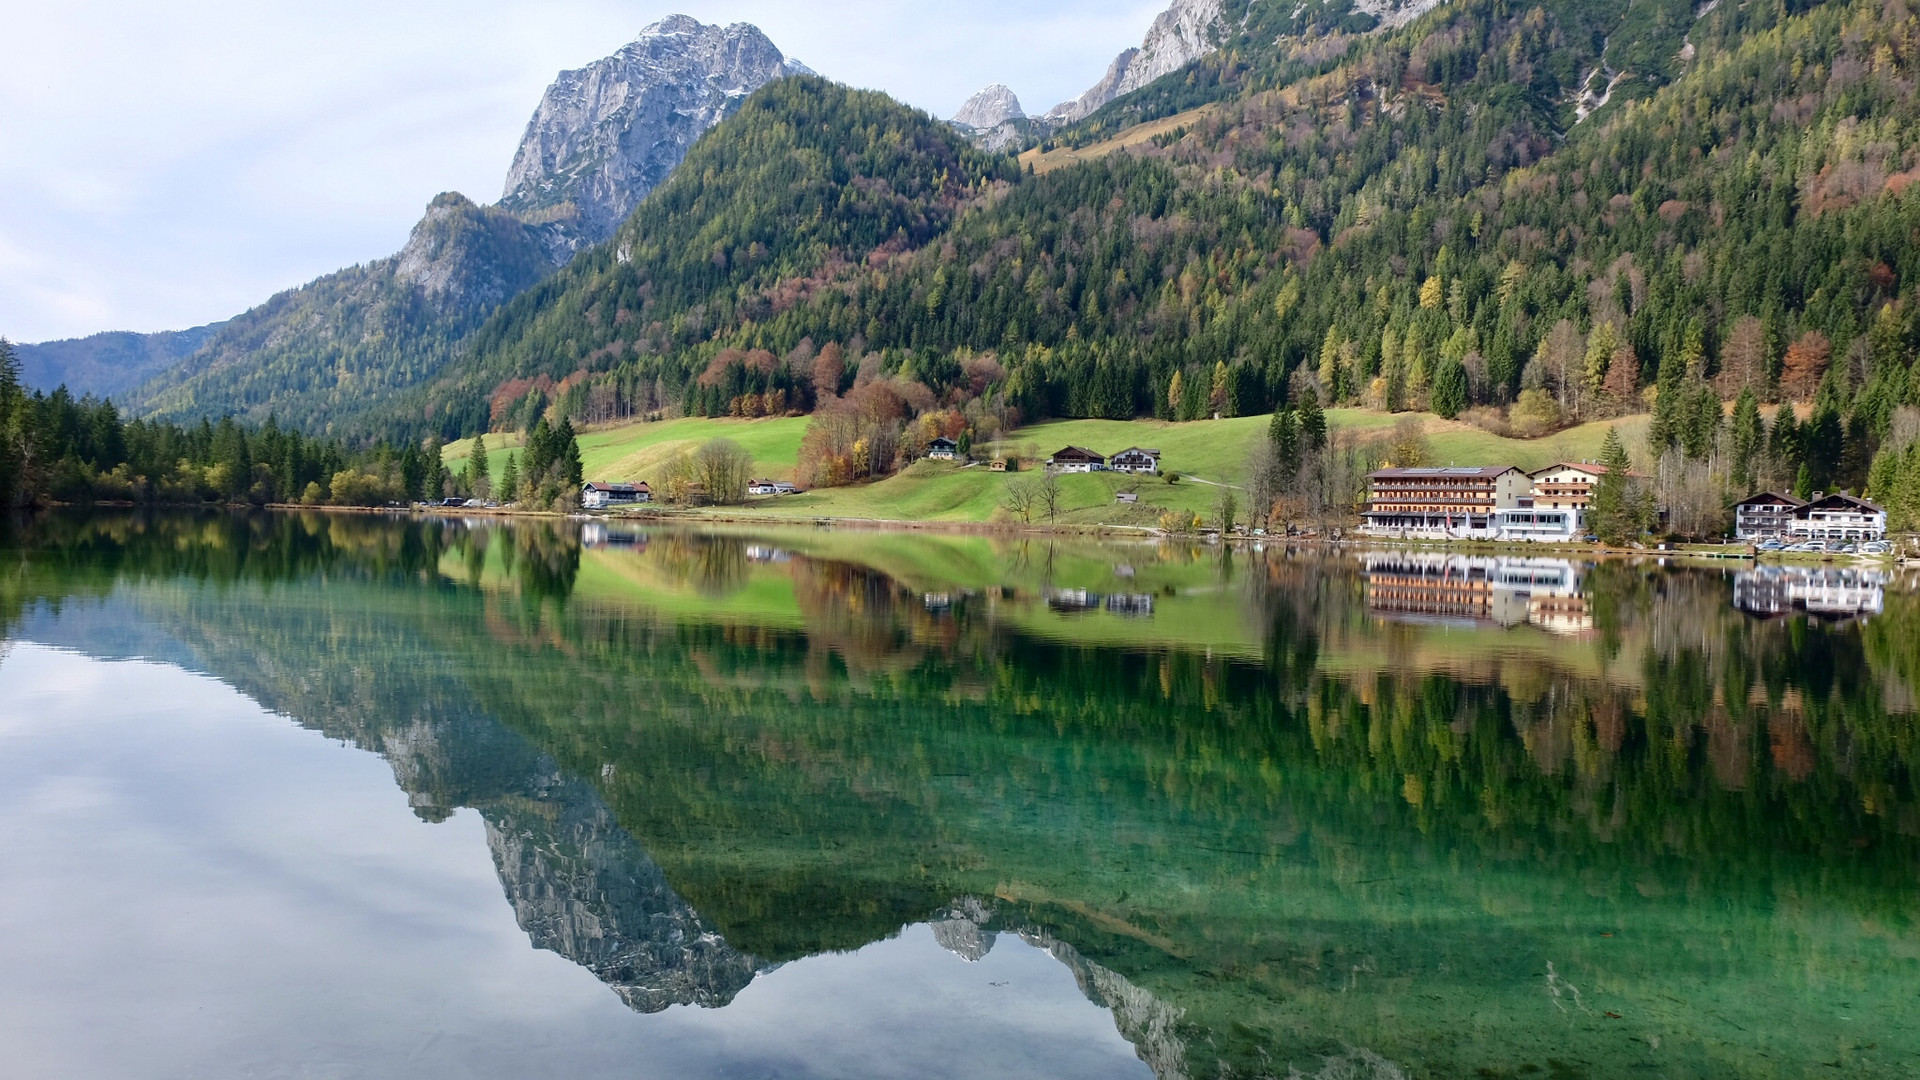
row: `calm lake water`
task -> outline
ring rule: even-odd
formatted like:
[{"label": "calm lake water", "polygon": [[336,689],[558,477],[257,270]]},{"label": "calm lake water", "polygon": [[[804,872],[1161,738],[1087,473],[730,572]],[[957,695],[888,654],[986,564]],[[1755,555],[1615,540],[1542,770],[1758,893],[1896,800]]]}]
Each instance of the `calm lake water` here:
[{"label": "calm lake water", "polygon": [[39,1077],[1920,1077],[1920,597],[1911,578],[1841,569],[1760,572],[1532,559],[793,531],[720,533],[554,523],[512,526],[360,516],[45,516],[0,534],[0,1037],[8,1075]]}]

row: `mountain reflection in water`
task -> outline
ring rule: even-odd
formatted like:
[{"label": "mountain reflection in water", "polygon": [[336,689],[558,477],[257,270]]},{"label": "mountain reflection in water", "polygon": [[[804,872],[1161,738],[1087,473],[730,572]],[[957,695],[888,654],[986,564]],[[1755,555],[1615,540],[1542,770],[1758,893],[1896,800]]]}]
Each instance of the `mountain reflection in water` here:
[{"label": "mountain reflection in water", "polygon": [[755,535],[554,522],[520,526],[314,516],[44,517],[13,538],[0,591],[8,634],[104,655],[157,655],[209,672],[272,710],[385,757],[422,819],[477,809],[507,898],[528,938],[590,970],[635,1010],[726,1005],[762,972],[806,956],[861,947],[921,923],[958,958],[979,961],[1007,934],[1058,958],[1158,1075],[1746,1075],[1911,1075],[1920,1070],[1920,935],[1913,923],[1920,838],[1914,686],[1920,685],[1920,612],[1909,576],[1839,569],[1803,573],[1398,552],[1354,554],[800,531]]}]

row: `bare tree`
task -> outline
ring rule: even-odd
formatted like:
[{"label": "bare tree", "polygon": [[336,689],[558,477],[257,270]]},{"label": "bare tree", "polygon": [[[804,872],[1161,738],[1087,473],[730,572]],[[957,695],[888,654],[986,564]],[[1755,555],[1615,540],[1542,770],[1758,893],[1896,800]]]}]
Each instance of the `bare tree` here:
[{"label": "bare tree", "polygon": [[1270,526],[1275,504],[1282,494],[1279,457],[1271,439],[1257,437],[1249,454],[1246,471],[1248,478],[1249,504],[1247,509],[1249,524],[1263,527]]},{"label": "bare tree", "polygon": [[1056,519],[1062,508],[1062,491],[1058,474],[1048,470],[1038,482],[1036,492],[1036,509],[1043,514],[1050,523]]},{"label": "bare tree", "polygon": [[1659,504],[1666,509],[1668,529],[1672,534],[1697,539],[1724,534],[1726,523],[1726,494],[1712,462],[1688,459],[1679,448],[1669,448],[1659,459],[1655,476]]},{"label": "bare tree", "polygon": [[1006,485],[1002,498],[1001,505],[1012,514],[1018,515],[1022,522],[1030,522],[1036,501],[1037,481],[1031,478],[1023,478],[1011,481]]}]

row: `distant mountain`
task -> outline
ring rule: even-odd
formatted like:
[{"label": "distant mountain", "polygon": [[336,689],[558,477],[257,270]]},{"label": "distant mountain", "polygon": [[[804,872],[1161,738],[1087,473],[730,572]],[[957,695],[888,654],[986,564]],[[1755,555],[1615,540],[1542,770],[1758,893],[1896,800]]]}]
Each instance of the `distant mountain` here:
[{"label": "distant mountain", "polygon": [[510,169],[500,206],[530,221],[548,224],[556,249],[566,253],[607,238],[645,194],[665,179],[697,137],[731,112],[749,94],[771,80],[810,70],[785,56],[757,27],[742,23],[721,28],[678,14],[647,27],[629,46],[584,68],[563,72],[547,90],[528,125]]},{"label": "distant mountain", "polygon": [[[467,430],[488,420],[489,399],[510,379],[544,374],[558,380],[579,369],[614,367],[631,358],[654,358],[708,345],[715,331],[745,320],[774,320],[810,292],[808,280],[834,278],[853,266],[884,265],[888,257],[918,248],[948,228],[959,211],[992,185],[1014,180],[1013,159],[979,152],[950,126],[877,92],[856,91],[814,76],[800,76],[766,86],[689,150],[685,166],[644,199],[609,241],[581,253],[562,272],[507,304],[472,338],[468,352],[424,389],[425,400],[405,404],[401,416],[438,418],[446,430]],[[674,406],[687,374],[675,375]],[[704,392],[720,393],[719,384],[707,379]]]},{"label": "distant mountain", "polygon": [[1124,51],[1116,57],[1101,80],[1077,98],[1054,107],[1045,115],[1049,123],[1068,124],[1087,116],[1114,99],[1140,88],[1217,49],[1223,27],[1222,0],[1174,0],[1173,5],[1156,17],[1140,47]]},{"label": "distant mountain", "polygon": [[1006,85],[996,83],[982,90],[969,99],[949,121],[957,127],[976,130],[989,130],[1008,120],[1026,118],[1015,94]]},{"label": "distant mountain", "polygon": [[[400,254],[332,273],[273,298],[115,385],[114,394],[137,412],[175,419],[231,413],[256,422],[271,414],[302,430],[356,433],[355,419],[438,371],[457,351],[463,338],[496,308],[565,264],[577,249],[607,238],[641,198],[669,175],[694,141],[766,82],[808,69],[786,57],[753,25],[710,26],[678,14],[653,24],[613,56],[558,76],[533,114],[509,171],[501,204],[483,208],[457,192],[435,198]],[[163,346],[130,334],[129,350],[155,352]]]},{"label": "distant mountain", "polygon": [[991,151],[1019,147],[1033,129],[1033,122],[1027,117],[1014,93],[1006,85],[996,83],[982,90],[969,99],[948,122],[968,136],[981,148]]},{"label": "distant mountain", "polygon": [[15,345],[25,386],[50,391],[63,384],[77,396],[91,395],[120,399],[126,392],[183,361],[209,339],[225,323],[213,323],[185,330],[148,333],[117,331],[99,333],[83,338]]},{"label": "distant mountain", "polygon": [[437,371],[458,341],[497,306],[554,270],[540,230],[499,209],[479,206],[455,192],[434,198],[400,254],[339,271],[281,294],[225,324],[192,357],[131,392],[128,402],[136,411],[171,419],[230,414],[258,422],[275,413],[298,428],[320,416],[333,426]]}]

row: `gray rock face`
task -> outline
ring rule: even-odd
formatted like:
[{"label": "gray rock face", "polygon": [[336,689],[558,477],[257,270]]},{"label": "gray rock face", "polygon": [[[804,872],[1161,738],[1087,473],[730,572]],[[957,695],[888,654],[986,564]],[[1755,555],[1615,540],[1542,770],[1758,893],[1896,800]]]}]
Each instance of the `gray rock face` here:
[{"label": "gray rock face", "polygon": [[418,288],[428,300],[442,306],[478,312],[491,309],[537,281],[548,271],[537,234],[512,215],[496,209],[479,207],[459,193],[443,193],[431,201],[424,216],[413,228],[407,243],[392,261],[392,275],[398,284]]},{"label": "gray rock face", "polygon": [[971,131],[986,131],[997,127],[1009,120],[1024,118],[1025,114],[1015,94],[1006,85],[996,83],[981,90],[966,102],[950,121],[955,127]]},{"label": "gray rock face", "polygon": [[563,72],[547,90],[530,121],[508,174],[500,206],[548,229],[557,256],[607,238],[645,194],[665,179],[693,142],[760,86],[786,75],[809,72],[805,66],[784,56],[760,30],[746,23],[720,28],[677,14],[645,28],[635,41],[608,57],[580,69]]},{"label": "gray rock face", "polygon": [[678,1003],[718,1008],[730,1002],[758,974],[756,959],[731,947],[673,889],[663,873],[586,786],[556,775],[543,813],[505,804],[483,809],[487,837],[505,893],[533,946],[550,950],[591,971],[635,1011],[652,1013]]},{"label": "gray rock face", "polygon": [[1047,119],[1059,125],[1083,118],[1114,99],[1144,86],[1217,49],[1222,25],[1221,0],[1174,0],[1171,7],[1155,18],[1140,48],[1123,51],[1113,62],[1100,82],[1077,98],[1056,106],[1047,113]]},{"label": "gray rock face", "polygon": [[1440,6],[1446,0],[1355,0],[1353,11],[1371,15],[1379,20],[1378,30],[1391,29],[1406,25],[1415,19]]}]

